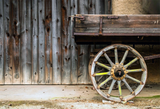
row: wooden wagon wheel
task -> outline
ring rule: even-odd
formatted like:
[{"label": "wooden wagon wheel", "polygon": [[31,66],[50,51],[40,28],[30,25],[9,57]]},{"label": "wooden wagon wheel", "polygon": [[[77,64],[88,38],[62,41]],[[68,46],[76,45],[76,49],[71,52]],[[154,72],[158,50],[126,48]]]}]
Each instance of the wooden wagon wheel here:
[{"label": "wooden wagon wheel", "polygon": [[[121,102],[127,101],[133,98],[140,93],[140,92],[143,88],[146,82],[147,76],[147,67],[145,62],[143,58],[136,50],[129,46],[120,44],[113,44],[115,45],[111,45],[103,49],[98,53],[97,54],[93,60],[90,71],[90,76],[94,87],[99,94],[110,101]],[[122,81],[124,83],[126,87],[129,91],[127,95],[124,96],[122,93],[122,89],[121,85]],[[99,76],[105,76],[108,75],[108,77],[103,82],[99,83],[96,82],[96,77]],[[113,88],[116,82],[117,82],[118,86],[118,91],[117,89],[118,96],[114,95],[111,94]],[[109,82],[110,80],[110,85],[109,89],[105,92],[102,90],[101,89],[102,86]],[[128,76],[132,73],[137,73],[141,75],[141,79],[140,80],[135,78],[131,76]],[[112,62],[111,58],[107,54],[108,50],[109,51],[112,50],[114,55],[114,61],[116,62]],[[109,65],[99,62],[98,59],[103,56],[104,56],[106,61],[110,64]],[[127,80],[135,82],[133,83],[139,85],[133,90],[132,88],[127,81]],[[118,50],[120,49],[124,49],[124,53],[121,58],[121,61],[119,61],[120,59],[118,56]],[[96,67],[101,67],[106,69],[106,72],[100,72],[96,73]],[[135,62],[139,63],[139,64],[138,68],[134,69],[129,69],[133,63],[137,63]],[[125,61],[128,56],[129,53],[131,53],[133,58],[131,61],[127,62]]]}]

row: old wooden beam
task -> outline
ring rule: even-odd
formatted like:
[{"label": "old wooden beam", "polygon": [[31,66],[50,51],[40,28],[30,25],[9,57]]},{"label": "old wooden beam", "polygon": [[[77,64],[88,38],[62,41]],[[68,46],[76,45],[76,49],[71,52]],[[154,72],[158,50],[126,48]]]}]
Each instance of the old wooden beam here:
[{"label": "old wooden beam", "polygon": [[72,14],[71,21],[71,27],[70,25],[71,35],[70,33],[71,37],[70,35],[71,41],[71,84],[77,84],[77,81],[78,77],[77,79],[78,67],[78,58],[77,60],[78,56],[78,50],[76,42],[75,44],[75,39],[73,35],[73,28],[74,24],[73,19],[74,21],[73,17],[75,13],[76,15],[78,12],[78,1],[76,0],[71,0],[71,16]]},{"label": "old wooden beam", "polygon": [[21,2],[20,7],[21,5],[20,11],[21,9],[21,24],[20,22],[21,26],[21,72],[22,72],[21,76],[22,76],[21,80],[22,84],[31,84],[31,63],[30,58],[31,58],[30,54],[31,56],[30,51],[30,47],[27,47],[31,45],[28,45],[28,42],[31,41],[30,38],[30,29],[29,31],[30,27],[30,21],[29,16],[30,18],[30,12],[27,12],[31,10],[31,4],[30,2],[32,1],[24,0],[23,1],[19,1]]},{"label": "old wooden beam", "polygon": [[45,29],[44,24],[45,20],[44,22],[45,18],[45,10],[44,6],[45,8],[44,0],[39,0],[38,3],[38,16],[39,26],[38,30],[39,28],[38,39],[38,48],[39,46],[38,51],[38,56],[39,54],[38,58],[38,62],[39,66],[38,64],[39,76],[39,84],[44,84],[45,82],[45,44],[44,46],[45,42]]},{"label": "old wooden beam", "polygon": [[[80,49],[78,55],[79,55],[78,59],[79,57],[78,61],[79,59],[78,72],[78,83],[80,84],[84,84],[88,83],[88,75],[89,77],[88,70],[89,56],[88,52],[89,50],[89,46],[87,45],[80,45]],[[88,1],[86,0],[79,0],[79,13],[82,14],[88,14]]]},{"label": "old wooden beam", "polygon": [[32,0],[32,84],[38,84],[38,17],[37,13],[38,9],[38,1],[36,0]]},{"label": "old wooden beam", "polygon": [[0,84],[4,84],[4,24],[3,26],[4,22],[3,24],[4,19],[4,15],[3,12],[4,14],[3,9],[4,3],[3,5],[3,0],[0,2],[0,25],[1,23],[0,28]]},{"label": "old wooden beam", "polygon": [[12,9],[12,20],[11,18],[12,29],[13,45],[13,54],[12,52],[13,58],[13,84],[20,84],[20,20],[19,16],[20,18],[19,14],[20,4],[19,0],[13,0],[11,1]]},{"label": "old wooden beam", "polygon": [[11,28],[10,21],[10,9],[11,11],[10,7],[11,9],[10,5],[10,1],[8,0],[4,0],[4,11],[3,9],[4,13],[4,25],[5,23],[4,28],[5,35],[4,33],[5,40],[4,43],[5,46],[3,47],[5,48],[4,51],[5,49],[4,53],[5,55],[4,60],[5,58],[4,62],[5,68],[4,67],[5,71],[5,84],[12,84],[12,57],[11,52],[13,51],[10,51],[11,49],[12,42],[10,33],[11,31],[10,26]]},{"label": "old wooden beam", "polygon": [[52,2],[51,0],[47,0],[46,2],[45,0],[45,83],[48,84],[52,84],[52,39],[51,41],[52,37],[51,35],[52,31],[51,32],[52,24]]},{"label": "old wooden beam", "polygon": [[70,2],[72,1],[68,0],[62,0],[62,84],[71,84],[71,37],[70,28],[69,28],[71,23],[70,20],[71,20],[70,17],[71,13],[70,12],[70,4],[71,6]]},{"label": "old wooden beam", "polygon": [[61,1],[59,0],[52,0],[52,66],[53,80],[53,84],[60,84],[62,83],[61,78],[61,67],[62,69],[61,64],[61,30],[60,32],[61,28]]}]

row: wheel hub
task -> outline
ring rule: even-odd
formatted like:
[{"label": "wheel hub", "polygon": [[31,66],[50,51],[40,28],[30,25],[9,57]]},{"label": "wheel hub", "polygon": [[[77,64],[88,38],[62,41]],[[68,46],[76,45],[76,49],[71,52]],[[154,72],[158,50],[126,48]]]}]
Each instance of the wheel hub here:
[{"label": "wheel hub", "polygon": [[121,65],[119,64],[117,64],[113,66],[111,70],[111,77],[116,80],[121,80],[125,78],[127,72],[125,68]]}]

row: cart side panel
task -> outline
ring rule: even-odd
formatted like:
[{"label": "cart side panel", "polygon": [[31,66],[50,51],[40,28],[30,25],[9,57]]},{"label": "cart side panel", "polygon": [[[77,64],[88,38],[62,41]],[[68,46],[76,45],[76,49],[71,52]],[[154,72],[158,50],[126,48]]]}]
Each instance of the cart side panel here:
[{"label": "cart side panel", "polygon": [[160,15],[129,15],[114,16],[112,15],[77,15],[75,19],[75,23],[74,30],[75,33],[97,33],[100,31],[101,19],[102,21],[102,29],[103,33],[160,33]]}]

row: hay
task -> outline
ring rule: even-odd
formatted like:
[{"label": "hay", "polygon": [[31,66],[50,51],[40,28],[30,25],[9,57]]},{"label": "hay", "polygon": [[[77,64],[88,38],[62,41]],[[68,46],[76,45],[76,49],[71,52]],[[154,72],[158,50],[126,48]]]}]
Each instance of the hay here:
[{"label": "hay", "polygon": [[146,0],[112,0],[112,14],[147,14],[149,9],[148,10],[150,3],[150,1]]}]

